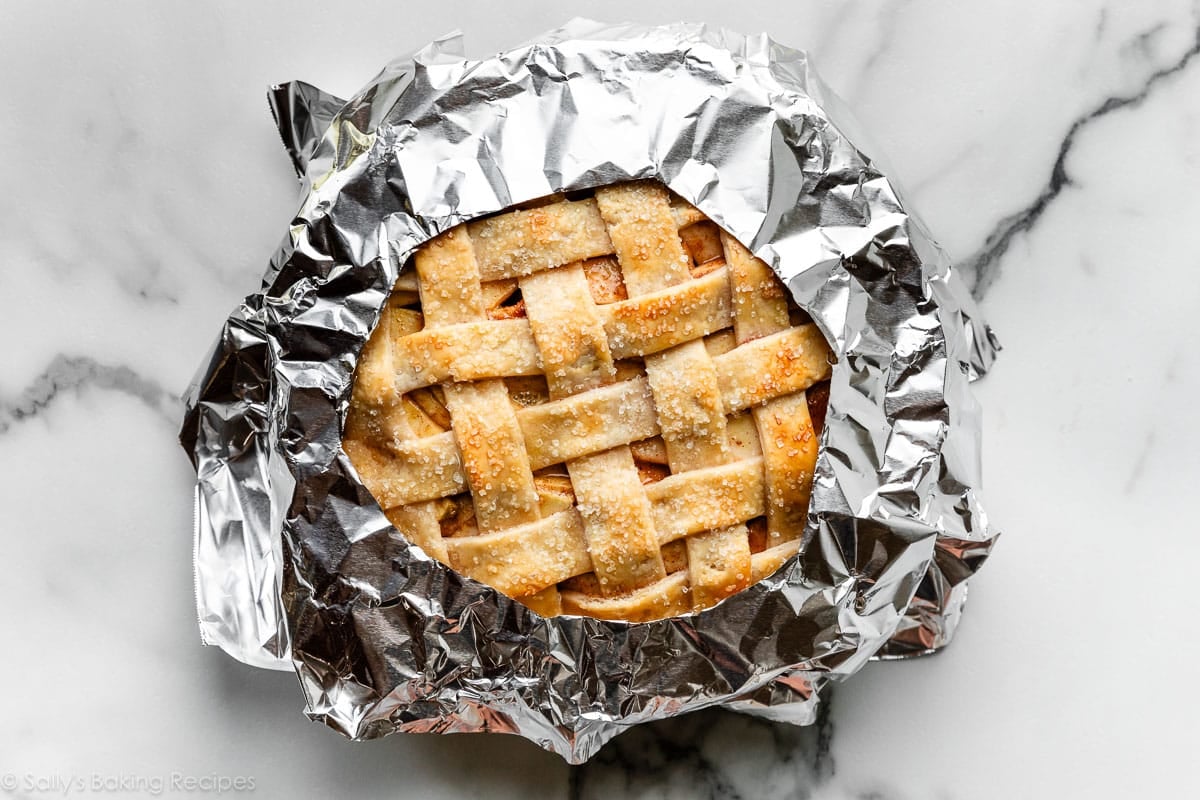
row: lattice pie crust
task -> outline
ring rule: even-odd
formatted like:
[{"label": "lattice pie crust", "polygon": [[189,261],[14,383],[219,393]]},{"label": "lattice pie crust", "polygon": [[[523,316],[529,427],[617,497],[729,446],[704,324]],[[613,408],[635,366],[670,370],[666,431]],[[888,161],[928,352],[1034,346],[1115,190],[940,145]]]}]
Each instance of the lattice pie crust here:
[{"label": "lattice pie crust", "polygon": [[396,529],[432,557],[548,615],[565,613],[640,622],[707,608],[775,571],[797,549],[804,529],[830,370],[830,352],[820,332],[794,304],[770,268],[690,206],[654,182],[608,186],[583,199],[556,198],[454,228],[422,246],[396,285],[358,365],[344,435],[344,450]]}]

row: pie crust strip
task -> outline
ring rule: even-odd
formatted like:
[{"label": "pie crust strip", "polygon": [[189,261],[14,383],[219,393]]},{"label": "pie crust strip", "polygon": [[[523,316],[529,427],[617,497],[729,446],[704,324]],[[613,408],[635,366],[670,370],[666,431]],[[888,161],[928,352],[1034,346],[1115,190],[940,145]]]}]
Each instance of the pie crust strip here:
[{"label": "pie crust strip", "polygon": [[[766,265],[730,236],[699,228],[679,230],[707,218],[653,182],[598,188],[594,199],[554,202],[453,228],[417,250],[416,269],[402,276],[360,361],[347,424],[345,450],[397,529],[435,557],[547,614],[565,612],[638,621],[708,607],[773,571],[800,546],[817,446],[804,391],[830,374],[828,347],[815,325],[791,326],[785,291]],[[469,489],[474,512],[442,532],[437,510]],[[752,555],[746,521],[766,516],[767,549]],[[562,463],[568,476],[535,477],[533,472]],[[425,318],[399,305],[419,295]],[[524,408],[511,401],[505,379],[513,384]],[[591,583],[556,585],[587,574]],[[705,265],[692,271],[688,251]],[[667,574],[664,546],[673,565]]]}]

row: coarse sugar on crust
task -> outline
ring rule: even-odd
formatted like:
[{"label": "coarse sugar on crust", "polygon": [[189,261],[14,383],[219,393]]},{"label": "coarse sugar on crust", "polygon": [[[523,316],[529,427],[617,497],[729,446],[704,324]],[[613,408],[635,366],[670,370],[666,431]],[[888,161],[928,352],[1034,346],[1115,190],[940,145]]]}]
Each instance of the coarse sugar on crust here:
[{"label": "coarse sugar on crust", "polygon": [[434,558],[550,616],[565,613],[638,622],[702,610],[766,577],[799,549],[805,525],[832,360],[823,336],[795,305],[771,269],[695,209],[653,181],[603,186],[586,199],[552,199],[453,228],[421,247],[397,285],[359,362],[344,434],[345,451],[396,529]]}]

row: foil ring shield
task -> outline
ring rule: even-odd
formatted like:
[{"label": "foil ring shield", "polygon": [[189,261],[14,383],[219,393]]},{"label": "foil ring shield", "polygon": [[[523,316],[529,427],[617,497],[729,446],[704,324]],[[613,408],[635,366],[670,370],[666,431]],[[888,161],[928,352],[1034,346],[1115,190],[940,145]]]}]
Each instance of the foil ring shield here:
[{"label": "foil ring shield", "polygon": [[[806,55],[769,39],[695,25],[651,27],[575,21],[528,44],[483,60],[467,59],[454,35],[390,64],[348,102],[299,82],[275,88],[271,102],[285,145],[301,177],[301,204],[257,291],[232,311],[191,387],[181,441],[197,469],[195,552],[197,602],[203,640],[252,665],[297,670],[311,716],[356,739],[402,732],[516,732],[573,762],[582,762],[627,726],[716,705],[799,725],[813,721],[822,684],[850,676],[869,660],[933,652],[950,641],[962,612],[967,580],[982,564],[996,538],[980,500],[980,421],[969,383],[988,370],[999,347],[954,268],[876,164],[859,149],[856,123],[814,74]],[[340,449],[340,434],[356,360],[396,279],[416,247],[456,224],[546,195],[643,178],[660,179],[767,262],[820,327],[837,356],[803,552],[770,578],[702,613],[638,625],[574,617],[545,618],[430,559],[396,534]]]}]

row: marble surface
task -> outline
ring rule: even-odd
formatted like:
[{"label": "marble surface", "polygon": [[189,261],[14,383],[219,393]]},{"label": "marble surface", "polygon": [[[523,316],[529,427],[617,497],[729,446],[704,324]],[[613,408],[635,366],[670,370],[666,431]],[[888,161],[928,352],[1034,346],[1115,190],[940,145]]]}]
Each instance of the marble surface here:
[{"label": "marble surface", "polygon": [[[1192,764],[1200,730],[1193,677],[1200,655],[1196,569],[1200,556],[1192,494],[1200,469],[1200,430],[1193,411],[1200,384],[1200,353],[1191,341],[1200,294],[1193,234],[1200,204],[1200,8],[1196,3],[806,2],[608,2],[602,10],[565,3],[408,5],[380,2],[331,7],[313,2],[242,4],[25,4],[0,2],[0,152],[6,154],[0,202],[0,331],[0,488],[4,576],[0,796],[253,793],[259,796],[650,798],[1109,798],[1200,793]],[[247,668],[198,642],[190,583],[191,469],[175,441],[183,390],[231,306],[255,286],[295,206],[295,183],[265,106],[266,86],[298,77],[347,95],[391,57],[459,27],[475,54],[492,53],[583,12],[615,20],[705,19],[810,49],[824,77],[855,109],[915,208],[959,263],[968,267],[1006,352],[978,389],[985,411],[986,502],[1005,537],[974,586],[959,638],[944,654],[915,662],[875,664],[834,692],[818,726],[796,730],[717,711],[648,726],[620,737],[578,769],[514,737],[402,736],[355,745],[304,719],[294,677]]]}]

